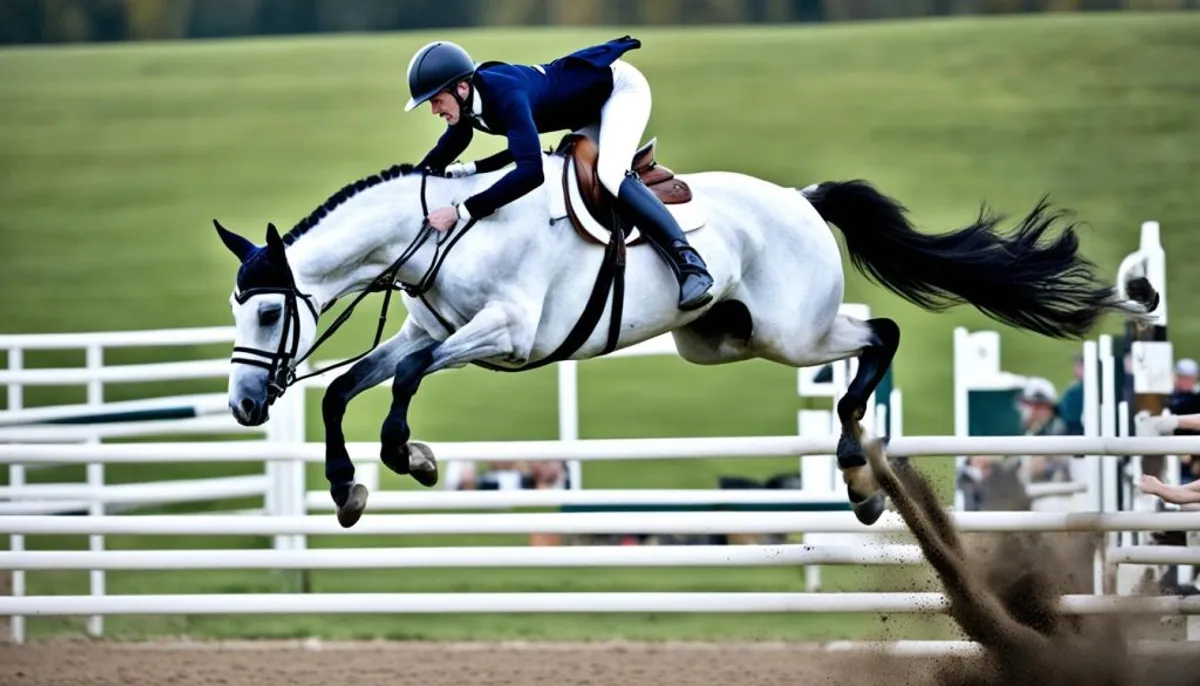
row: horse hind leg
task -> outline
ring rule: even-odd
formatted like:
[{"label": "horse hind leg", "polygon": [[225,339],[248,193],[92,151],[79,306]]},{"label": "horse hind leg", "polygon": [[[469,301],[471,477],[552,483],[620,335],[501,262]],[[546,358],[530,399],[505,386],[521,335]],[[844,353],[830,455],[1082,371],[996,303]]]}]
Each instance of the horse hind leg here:
[{"label": "horse hind leg", "polygon": [[857,519],[864,524],[871,525],[883,514],[885,499],[869,465],[864,447],[864,430],[860,422],[865,415],[868,400],[885,375],[899,346],[900,329],[892,319],[874,318],[865,321],[845,315],[838,315],[823,338],[814,346],[805,346],[804,350],[784,350],[779,361],[797,366],[811,366],[854,357],[858,357],[858,368],[845,393],[838,401],[836,409],[841,428],[836,454],[837,462],[847,488],[847,495]]},{"label": "horse hind leg", "polygon": [[855,514],[861,524],[870,525],[879,519],[885,508],[885,498],[868,462],[864,445],[864,431],[860,421],[865,416],[868,400],[885,375],[899,346],[900,334],[898,325],[889,318],[874,318],[865,322],[870,332],[867,343],[860,352],[857,372],[837,405],[837,412],[842,429],[837,448],[837,461],[847,487],[847,494]]}]

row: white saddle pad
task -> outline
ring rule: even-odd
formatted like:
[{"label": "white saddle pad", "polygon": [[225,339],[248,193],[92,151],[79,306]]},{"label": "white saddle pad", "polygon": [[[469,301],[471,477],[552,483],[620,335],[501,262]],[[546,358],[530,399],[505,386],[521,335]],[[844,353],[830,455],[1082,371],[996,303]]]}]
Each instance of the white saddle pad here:
[{"label": "white saddle pad", "polygon": [[[584,230],[601,243],[607,243],[609,239],[609,231],[589,213],[580,193],[574,168],[574,158],[548,157],[545,170],[545,182],[548,187],[549,210],[552,218],[557,221],[567,218],[567,205],[562,182],[563,164],[568,165],[571,182],[567,183],[567,191],[570,195],[570,202]],[[685,233],[697,230],[705,224],[705,218],[693,199],[686,203],[665,205]],[[628,235],[627,242],[632,242],[642,236],[636,226]]]}]

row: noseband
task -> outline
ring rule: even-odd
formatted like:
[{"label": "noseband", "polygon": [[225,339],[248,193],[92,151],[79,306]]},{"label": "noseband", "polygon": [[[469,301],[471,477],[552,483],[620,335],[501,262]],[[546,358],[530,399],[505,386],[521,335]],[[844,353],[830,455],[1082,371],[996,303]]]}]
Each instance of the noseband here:
[{"label": "noseband", "polygon": [[[235,345],[231,362],[267,369],[267,404],[271,405],[291,386],[300,381],[357,361],[378,347],[381,340],[391,296],[397,284],[409,295],[415,297],[423,296],[432,286],[434,279],[450,249],[477,221],[472,217],[460,231],[437,232],[429,223],[426,190],[428,173],[422,169],[420,197],[424,222],[418,233],[398,258],[366,287],[337,318],[304,355],[297,357],[300,335],[299,300],[304,302],[313,318],[315,327],[319,319],[337,300],[332,300],[318,313],[312,295],[299,292],[291,270],[287,268],[287,285],[256,287],[234,292],[235,301],[242,305],[256,295],[277,293],[284,295],[284,310],[279,344],[274,351]],[[385,292],[373,343],[369,348],[356,356],[301,376],[296,376],[295,369],[338,330],[351,316],[355,307],[368,295],[380,291]],[[428,240],[433,234],[438,234],[435,240],[435,253],[430,266],[415,286],[398,282],[398,272]]]},{"label": "noseband", "polygon": [[231,363],[250,365],[267,370],[267,401],[270,406],[294,381],[294,370],[303,358],[295,360],[299,342],[300,332],[299,309],[296,300],[303,300],[316,323],[318,313],[310,294],[300,293],[296,287],[291,272],[287,270],[289,285],[285,287],[257,287],[234,293],[235,301],[242,305],[256,295],[278,293],[284,295],[284,311],[282,319],[282,329],[276,350],[271,351],[243,346],[234,346]]}]

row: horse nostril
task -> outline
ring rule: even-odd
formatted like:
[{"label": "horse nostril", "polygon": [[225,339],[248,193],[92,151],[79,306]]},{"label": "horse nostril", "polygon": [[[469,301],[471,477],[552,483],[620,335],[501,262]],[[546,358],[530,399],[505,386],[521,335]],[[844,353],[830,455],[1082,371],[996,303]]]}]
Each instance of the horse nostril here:
[{"label": "horse nostril", "polygon": [[247,416],[251,416],[256,408],[255,402],[249,398],[243,398],[240,403],[241,411]]}]

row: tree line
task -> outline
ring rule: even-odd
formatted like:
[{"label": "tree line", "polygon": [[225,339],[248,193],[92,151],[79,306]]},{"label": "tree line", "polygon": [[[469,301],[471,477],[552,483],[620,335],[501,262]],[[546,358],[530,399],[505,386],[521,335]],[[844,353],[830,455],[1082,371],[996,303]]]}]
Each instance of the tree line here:
[{"label": "tree line", "polygon": [[486,26],[617,25],[621,26],[844,21],[963,14],[994,14],[1028,12],[1096,11],[1200,8],[1200,0],[0,0],[0,44],[94,42],[230,37],[234,36]]}]

